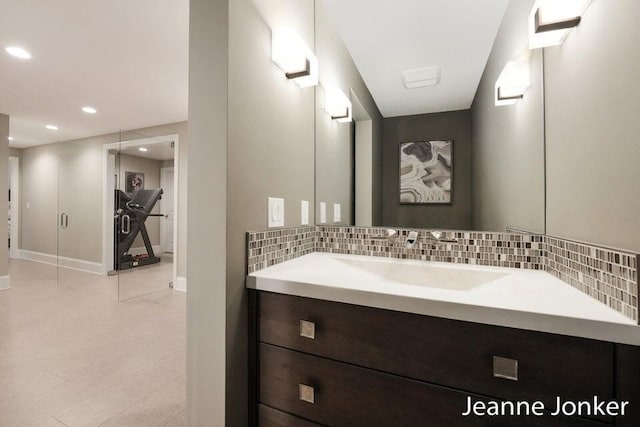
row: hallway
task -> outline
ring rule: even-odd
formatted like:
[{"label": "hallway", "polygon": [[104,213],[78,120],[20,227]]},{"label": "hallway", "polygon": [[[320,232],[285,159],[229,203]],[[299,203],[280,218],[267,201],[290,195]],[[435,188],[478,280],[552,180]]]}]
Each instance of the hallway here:
[{"label": "hallway", "polygon": [[[22,260],[10,260],[11,290],[0,291],[0,423],[3,427],[18,426],[185,426],[185,322],[186,294],[168,289],[122,303],[117,302],[117,278],[66,270],[61,285],[57,283],[57,272],[54,266]],[[143,269],[135,274],[146,274]]]}]

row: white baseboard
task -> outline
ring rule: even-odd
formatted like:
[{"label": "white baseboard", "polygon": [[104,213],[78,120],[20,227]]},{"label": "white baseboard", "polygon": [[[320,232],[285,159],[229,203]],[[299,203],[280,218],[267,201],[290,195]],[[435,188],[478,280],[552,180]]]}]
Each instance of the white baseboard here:
[{"label": "white baseboard", "polygon": [[61,267],[103,275],[105,274],[103,266],[101,263],[94,262],[49,254],[21,249],[20,252],[20,258],[27,260],[38,262]]},{"label": "white baseboard", "polygon": [[0,276],[0,291],[2,290],[6,290],[11,288],[10,283],[10,279],[9,275],[3,275],[5,276]]},{"label": "white baseboard", "polygon": [[55,266],[59,265],[58,264],[58,256],[54,255],[22,249],[20,251],[20,258],[26,260],[38,262]]},{"label": "white baseboard", "polygon": [[186,277],[178,276],[175,283],[174,284],[174,290],[183,292],[187,292],[187,282]]},{"label": "white baseboard", "polygon": [[[136,255],[146,254],[146,249],[143,245],[143,247],[139,247],[131,248],[129,249],[128,253],[135,256]],[[152,245],[153,252],[157,255],[163,253],[161,245]]]}]

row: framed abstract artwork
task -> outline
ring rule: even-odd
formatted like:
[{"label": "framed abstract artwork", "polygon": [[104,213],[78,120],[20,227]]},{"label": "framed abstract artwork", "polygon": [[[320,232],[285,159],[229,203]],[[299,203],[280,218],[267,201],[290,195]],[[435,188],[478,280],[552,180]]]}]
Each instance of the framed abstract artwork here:
[{"label": "framed abstract artwork", "polygon": [[453,139],[434,139],[421,141],[400,143],[399,187],[400,204],[452,204],[453,177]]},{"label": "framed abstract artwork", "polygon": [[144,189],[144,173],[139,172],[135,172],[125,171],[125,192],[131,194],[136,192],[141,189]]}]

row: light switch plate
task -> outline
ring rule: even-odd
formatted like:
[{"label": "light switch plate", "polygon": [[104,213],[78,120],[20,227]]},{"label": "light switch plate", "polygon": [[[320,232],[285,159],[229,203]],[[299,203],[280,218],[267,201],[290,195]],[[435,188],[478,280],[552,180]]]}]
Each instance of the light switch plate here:
[{"label": "light switch plate", "polygon": [[326,222],[326,203],[324,202],[320,202],[320,221],[318,221],[322,224],[325,224]]},{"label": "light switch plate", "polygon": [[305,200],[301,200],[301,225],[308,225],[309,223],[309,202]]},{"label": "light switch plate", "polygon": [[268,197],[268,228],[279,227],[284,227],[284,199],[280,198],[274,198]]},{"label": "light switch plate", "polygon": [[333,219],[334,223],[342,222],[341,221],[341,205],[338,203],[334,203],[333,208]]}]

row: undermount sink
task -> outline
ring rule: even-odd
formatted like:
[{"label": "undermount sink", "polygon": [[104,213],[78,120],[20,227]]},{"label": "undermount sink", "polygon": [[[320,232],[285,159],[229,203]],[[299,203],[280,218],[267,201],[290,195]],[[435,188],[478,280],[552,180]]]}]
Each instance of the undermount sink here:
[{"label": "undermount sink", "polygon": [[544,271],[468,264],[462,264],[323,252],[314,252],[252,273],[247,276],[247,287],[256,290],[297,296],[451,319],[477,322],[601,340],[607,340],[640,346],[640,332],[637,323]]},{"label": "undermount sink", "polygon": [[[361,280],[373,279],[377,281],[391,282],[399,284],[451,290],[466,291],[507,276],[509,273],[498,272],[456,267],[454,264],[448,265],[426,263],[422,264],[395,262],[384,259],[356,259],[331,257],[331,263],[336,262],[358,274]],[[325,266],[330,269],[330,264]]]}]

